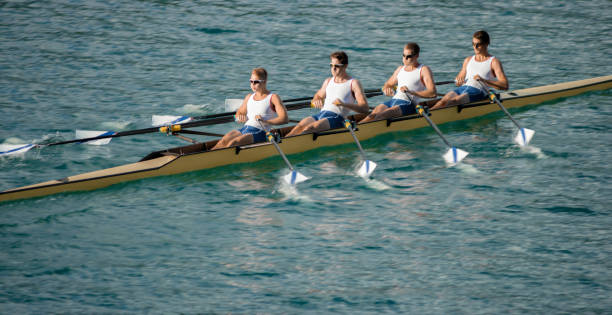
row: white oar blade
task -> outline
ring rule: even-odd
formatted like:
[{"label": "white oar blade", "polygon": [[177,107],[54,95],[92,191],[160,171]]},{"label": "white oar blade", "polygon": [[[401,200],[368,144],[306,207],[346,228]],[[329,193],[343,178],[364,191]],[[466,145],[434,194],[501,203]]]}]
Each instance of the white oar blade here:
[{"label": "white oar blade", "polygon": [[241,105],[243,100],[241,99],[225,99],[225,111],[228,112],[236,111]]},{"label": "white oar blade", "polygon": [[306,180],[310,179],[310,178],[294,170],[287,174],[288,175],[283,176],[283,180],[287,183],[291,185],[295,185],[302,182],[306,181]]},{"label": "white oar blade", "polygon": [[521,146],[524,146],[528,144],[534,135],[536,131],[529,129],[525,128],[521,128],[518,132],[515,138],[514,137],[515,142]]},{"label": "white oar blade", "polygon": [[32,144],[0,144],[0,156],[4,156],[22,154],[36,146]]},{"label": "white oar blade", "polygon": [[369,160],[365,160],[361,165],[357,172],[359,176],[360,176],[364,178],[368,178],[374,171],[377,166],[377,164]]},{"label": "white oar blade", "polygon": [[[112,131],[104,131],[82,130],[76,130],[75,135],[77,139],[85,138],[89,138],[101,136],[112,135],[116,133]],[[108,144],[111,140],[113,138],[105,138],[103,139],[94,140],[83,142],[90,145],[104,145]]]},{"label": "white oar blade", "polygon": [[187,116],[183,116],[161,115],[152,115],[152,126],[164,126],[176,124],[180,124],[192,121],[192,117]]},{"label": "white oar blade", "polygon": [[450,165],[454,165],[458,163],[468,155],[469,153],[455,147],[451,147],[443,156],[444,160]]}]

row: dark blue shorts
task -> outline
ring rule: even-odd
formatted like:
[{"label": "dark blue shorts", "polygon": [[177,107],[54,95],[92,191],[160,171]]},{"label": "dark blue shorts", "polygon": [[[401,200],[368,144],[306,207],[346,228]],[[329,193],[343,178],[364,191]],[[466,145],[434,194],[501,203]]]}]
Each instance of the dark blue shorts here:
[{"label": "dark blue shorts", "polygon": [[411,101],[400,99],[393,98],[389,100],[383,103],[383,104],[389,108],[393,107],[394,106],[398,106],[401,110],[402,115],[408,115],[416,113],[415,105],[413,105]]},{"label": "dark blue shorts", "polygon": [[454,90],[454,92],[458,95],[464,94],[468,94],[469,98],[469,102],[473,102],[478,101],[485,99],[487,99],[487,95],[483,90],[470,86],[464,85]]},{"label": "dark blue shorts", "polygon": [[344,126],[344,121],[345,119],[340,115],[330,111],[324,110],[319,113],[320,114],[314,115],[311,117],[316,121],[323,119],[327,119],[328,120],[330,125],[330,129],[335,129],[340,128]]},{"label": "dark blue shorts", "polygon": [[254,143],[262,142],[266,141],[266,133],[264,130],[251,126],[246,125],[241,128],[241,129],[237,130],[243,134],[251,134],[253,135]]}]

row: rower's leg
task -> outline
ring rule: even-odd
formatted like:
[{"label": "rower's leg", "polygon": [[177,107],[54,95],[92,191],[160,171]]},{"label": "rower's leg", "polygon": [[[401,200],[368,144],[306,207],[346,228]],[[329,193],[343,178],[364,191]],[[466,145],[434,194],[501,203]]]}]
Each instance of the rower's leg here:
[{"label": "rower's leg", "polygon": [[233,139],[237,137],[243,135],[237,130],[232,130],[222,137],[222,139],[217,142],[217,144],[210,150],[214,150],[223,148],[228,147],[228,143]]},{"label": "rower's leg", "polygon": [[453,98],[450,99],[446,105],[447,106],[470,103],[469,102],[469,94],[465,93],[458,95]]},{"label": "rower's leg", "polygon": [[254,141],[253,135],[251,134],[245,134],[234,138],[233,139],[229,141],[228,146],[238,146],[252,144]]},{"label": "rower's leg", "polygon": [[449,101],[454,98],[458,96],[457,95],[454,91],[450,91],[441,98],[431,109],[443,108],[449,105]]},{"label": "rower's leg", "polygon": [[379,113],[375,116],[374,120],[385,120],[394,117],[398,117],[402,115],[402,112],[399,106],[393,106],[390,108],[388,108]]},{"label": "rower's leg", "polygon": [[377,114],[378,114],[384,111],[389,108],[387,106],[383,104],[379,104],[372,112],[359,122],[360,123],[362,123],[372,121],[377,119]]},{"label": "rower's leg", "polygon": [[328,130],[330,129],[330,125],[328,119],[326,118],[314,122],[310,124],[305,127],[303,133],[311,133],[323,131]]},{"label": "rower's leg", "polygon": [[286,136],[292,136],[301,134],[306,126],[315,122],[314,118],[313,118],[309,116],[301,120]]}]

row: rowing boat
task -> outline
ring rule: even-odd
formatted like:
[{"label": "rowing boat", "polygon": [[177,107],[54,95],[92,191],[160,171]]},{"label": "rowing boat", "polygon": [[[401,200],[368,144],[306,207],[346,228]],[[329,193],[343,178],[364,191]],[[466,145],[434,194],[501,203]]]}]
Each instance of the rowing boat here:
[{"label": "rowing boat", "polygon": [[[158,176],[177,174],[233,164],[253,162],[278,155],[272,143],[261,143],[245,146],[232,147],[219,150],[209,151],[219,140],[214,140],[150,153],[138,162],[21,187],[0,192],[0,202],[4,201],[36,197],[65,192],[92,190],[123,182]],[[612,75],[594,78],[517,90],[501,93],[498,98],[506,108],[514,108],[572,96],[590,91],[612,89]],[[333,146],[353,142],[352,136],[347,129],[336,129],[330,131],[294,136],[283,138],[279,145],[286,154],[294,154],[328,146]],[[427,121],[419,115],[411,115],[396,118],[359,124],[355,134],[359,140],[365,140],[385,133],[403,131],[427,127]],[[497,105],[488,100],[432,110],[430,118],[437,124],[468,119],[488,114],[500,110]],[[277,129],[282,137],[291,130],[292,126]],[[350,119],[359,120],[365,115],[353,115]],[[423,106],[431,106],[435,100],[423,102]]]}]

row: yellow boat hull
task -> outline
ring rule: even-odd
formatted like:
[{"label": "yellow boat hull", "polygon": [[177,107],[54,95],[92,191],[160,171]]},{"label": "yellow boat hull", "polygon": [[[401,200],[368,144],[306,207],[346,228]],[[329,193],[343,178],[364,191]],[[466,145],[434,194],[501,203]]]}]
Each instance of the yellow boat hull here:
[{"label": "yellow boat hull", "polygon": [[[0,202],[5,201],[43,196],[65,192],[92,190],[123,182],[152,177],[176,174],[234,164],[258,161],[278,154],[272,144],[264,143],[236,148],[236,147],[213,151],[206,151],[217,141],[212,141],[152,153],[139,162],[67,177],[63,179],[44,182],[0,192]],[[608,89],[612,88],[612,75],[594,78],[518,90],[506,93],[501,93],[500,98],[505,107],[512,108],[568,97],[591,91]],[[333,146],[353,142],[351,134],[342,129],[314,135],[308,134],[284,138],[279,147],[287,154],[293,154],[327,146]],[[385,133],[411,130],[429,126],[423,117],[410,116],[397,119],[372,122],[358,125],[357,137],[362,141]],[[440,124],[482,116],[500,110],[497,104],[486,102],[476,103],[450,107],[431,111],[431,118],[436,124]],[[281,134],[286,134],[291,127],[281,129]]]}]

